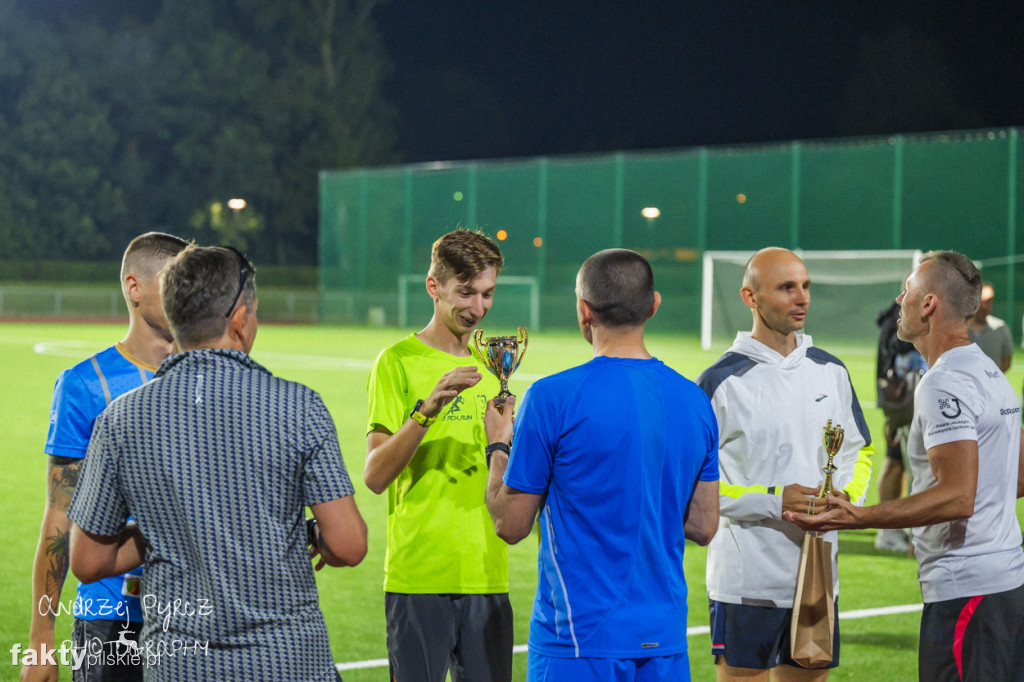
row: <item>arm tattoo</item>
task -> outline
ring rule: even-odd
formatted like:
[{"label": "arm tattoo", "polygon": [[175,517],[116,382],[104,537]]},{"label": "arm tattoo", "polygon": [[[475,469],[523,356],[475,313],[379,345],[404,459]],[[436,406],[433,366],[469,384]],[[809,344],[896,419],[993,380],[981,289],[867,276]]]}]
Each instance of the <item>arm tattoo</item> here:
[{"label": "arm tattoo", "polygon": [[81,471],[82,459],[51,457],[48,466],[48,476],[49,480],[48,491],[49,507],[59,506],[66,511],[77,486]]},{"label": "arm tattoo", "polygon": [[[50,507],[59,509],[66,514],[79,479],[83,460],[79,459],[50,456],[47,469],[48,485],[48,503]],[[46,592],[54,602],[59,599],[69,568],[69,543],[70,521],[65,518],[63,526],[54,528],[54,534],[46,537],[45,554],[49,563],[46,573],[45,586]],[[51,622],[55,622],[58,609],[50,608],[47,615]]]},{"label": "arm tattoo", "polygon": [[[49,567],[46,573],[46,593],[52,595],[60,595],[69,567],[69,536],[64,530],[57,529],[55,535],[48,536],[45,551],[49,559]],[[59,609],[50,608],[47,614],[51,622],[55,622]]]}]

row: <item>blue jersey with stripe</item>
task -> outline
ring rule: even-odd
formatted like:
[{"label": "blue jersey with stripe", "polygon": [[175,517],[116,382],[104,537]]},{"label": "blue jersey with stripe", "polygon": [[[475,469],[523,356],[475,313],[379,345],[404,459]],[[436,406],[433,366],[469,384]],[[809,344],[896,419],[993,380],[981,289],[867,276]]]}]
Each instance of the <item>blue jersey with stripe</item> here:
[{"label": "blue jersey with stripe", "polygon": [[[60,457],[77,458],[85,457],[94,424],[99,414],[117,397],[142,385],[152,378],[155,369],[129,357],[116,344],[62,372],[55,385],[51,407],[49,428],[44,450],[46,454]],[[84,620],[128,620],[141,623],[142,617],[139,595],[140,579],[142,571],[141,567],[125,575],[107,578],[88,584],[79,584],[73,608],[75,617]]]},{"label": "blue jersey with stripe", "polygon": [[697,481],[718,481],[718,428],[709,400],[696,385],[655,359],[625,359],[600,356],[583,365],[535,382],[527,391],[517,411],[512,451],[504,480],[510,488],[547,496],[540,514],[541,536],[538,583],[528,641],[532,651],[560,658],[636,658],[674,655],[686,651],[687,589],[683,572],[684,516]]}]

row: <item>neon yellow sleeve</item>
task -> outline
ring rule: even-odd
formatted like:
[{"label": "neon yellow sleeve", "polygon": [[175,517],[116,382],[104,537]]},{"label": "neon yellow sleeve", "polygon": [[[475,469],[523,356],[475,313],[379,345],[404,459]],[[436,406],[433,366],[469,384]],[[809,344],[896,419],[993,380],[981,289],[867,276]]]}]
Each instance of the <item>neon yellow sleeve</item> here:
[{"label": "neon yellow sleeve", "polygon": [[729,484],[722,482],[720,486],[720,515],[735,521],[756,521],[768,518],[781,519],[781,502],[784,486],[744,485]]},{"label": "neon yellow sleeve", "polygon": [[872,459],[875,452],[874,445],[870,443],[864,446],[859,450],[857,460],[854,466],[854,472],[851,480],[844,490],[852,502],[857,503],[862,503],[869,483],[872,469]]},{"label": "neon yellow sleeve", "polygon": [[720,495],[732,498],[739,498],[743,495],[751,493],[760,493],[781,496],[783,492],[783,486],[773,486],[769,487],[761,485],[743,486],[720,483]]}]

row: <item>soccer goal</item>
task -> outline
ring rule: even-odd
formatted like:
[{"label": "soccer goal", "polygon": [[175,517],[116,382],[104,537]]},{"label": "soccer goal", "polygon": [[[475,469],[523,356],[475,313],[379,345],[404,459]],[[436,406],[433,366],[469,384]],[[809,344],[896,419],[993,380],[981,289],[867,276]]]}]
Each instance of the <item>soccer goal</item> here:
[{"label": "soccer goal", "polygon": [[[495,303],[482,325],[489,336],[512,335],[519,326],[526,326],[530,332],[540,330],[540,292],[537,278],[532,276],[498,276]],[[398,277],[398,318],[400,327],[427,323],[432,314],[431,300],[425,293],[425,276],[421,274],[403,274]]]},{"label": "soccer goal", "polygon": [[[847,251],[796,251],[806,265],[811,282],[811,303],[804,332],[814,335],[816,341],[823,339],[832,342],[877,340],[878,331],[875,322],[878,313],[889,306],[901,290],[905,278],[920,261],[921,250],[851,250]],[[738,331],[749,331],[751,327],[751,311],[740,299],[743,271],[754,251],[708,251],[703,254],[702,279],[701,334],[702,347],[707,351],[714,345],[729,345]]]}]

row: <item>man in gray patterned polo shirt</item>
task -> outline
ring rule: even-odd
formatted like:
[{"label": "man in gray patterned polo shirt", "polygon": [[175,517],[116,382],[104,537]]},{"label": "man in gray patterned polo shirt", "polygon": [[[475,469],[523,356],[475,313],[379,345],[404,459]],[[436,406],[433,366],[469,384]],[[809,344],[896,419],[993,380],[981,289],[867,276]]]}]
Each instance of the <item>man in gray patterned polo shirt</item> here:
[{"label": "man in gray patterned polo shirt", "polygon": [[[83,582],[123,572],[146,561],[141,590],[144,622],[136,655],[143,661],[146,680],[337,680],[310,559],[318,551],[322,562],[336,567],[360,563],[366,552],[366,526],[353,500],[353,490],[338,445],[334,423],[318,394],[305,386],[277,378],[248,357],[257,329],[254,269],[235,249],[190,247],[183,251],[164,272],[162,299],[180,353],[166,359],[150,383],[115,400],[96,422],[85,468],[68,514],[74,524],[70,565]],[[307,528],[315,546],[308,550],[304,506],[311,507],[316,523]],[[125,526],[130,513],[137,525]]]}]

